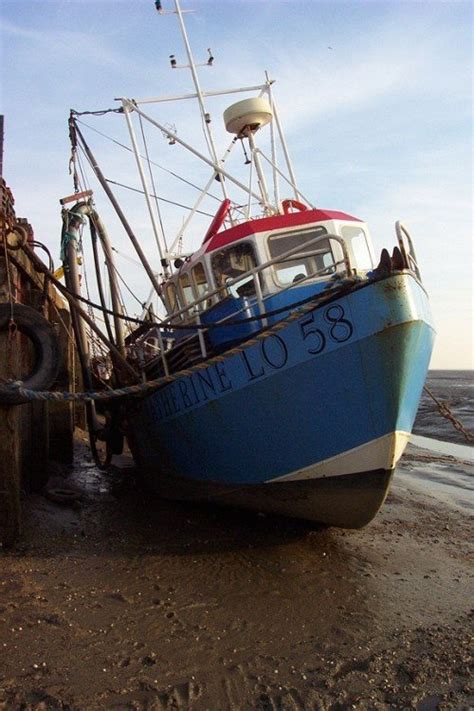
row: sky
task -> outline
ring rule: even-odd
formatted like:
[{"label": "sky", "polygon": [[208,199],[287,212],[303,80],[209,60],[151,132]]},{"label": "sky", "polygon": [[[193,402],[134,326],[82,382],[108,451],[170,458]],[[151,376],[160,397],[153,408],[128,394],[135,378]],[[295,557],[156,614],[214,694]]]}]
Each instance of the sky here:
[{"label": "sky", "polygon": [[[472,2],[433,0],[182,0],[182,7],[194,9],[185,18],[196,61],[205,61],[210,46],[216,62],[199,74],[204,88],[233,87],[263,83],[265,69],[276,81],[274,89],[300,190],[318,207],[340,210],[366,220],[377,252],[395,244],[394,222],[401,218],[413,236],[425,288],[429,295],[438,334],[430,368],[473,369],[472,98]],[[184,62],[184,54],[174,15],[158,15],[151,0],[0,0],[1,81],[0,110],[5,116],[4,177],[15,194],[17,216],[29,218],[37,239],[48,245],[58,263],[61,220],[58,199],[74,192],[68,165],[70,153],[67,122],[70,107],[80,111],[117,108],[116,97],[140,98],[193,91],[188,71],[169,69],[169,54]],[[107,177],[137,188],[140,184],[129,153],[83,125],[84,132]],[[130,259],[132,252],[99,187],[93,185],[96,204],[119,251],[118,266],[141,302],[149,293],[141,272]],[[117,187],[115,192],[130,213],[132,225],[157,270],[158,257],[140,196]],[[153,106],[153,115],[163,123],[174,125],[185,140],[201,140],[199,121],[190,121],[190,101],[173,106]],[[158,135],[146,137],[153,160],[187,170],[182,153]],[[122,115],[82,116],[88,126],[129,145]],[[157,193],[190,204],[197,194],[157,168]],[[211,105],[211,114],[219,140],[227,145],[219,114],[233,99]],[[178,228],[184,215],[175,208],[163,206],[164,216]],[[201,185],[210,172],[186,173]],[[212,213],[218,204],[209,202],[204,209]],[[164,9],[172,9],[172,0],[162,0]],[[210,218],[200,218],[204,232]]]}]

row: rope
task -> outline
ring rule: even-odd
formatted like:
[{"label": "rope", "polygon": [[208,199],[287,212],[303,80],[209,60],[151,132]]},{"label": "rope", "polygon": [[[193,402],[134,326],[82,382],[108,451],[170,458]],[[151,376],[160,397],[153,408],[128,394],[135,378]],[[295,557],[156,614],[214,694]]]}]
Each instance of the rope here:
[{"label": "rope", "polygon": [[42,249],[47,255],[49,260],[49,268],[50,272],[54,274],[55,270],[54,262],[50,251],[43,243],[36,240],[33,240],[31,243],[33,247]]},{"label": "rope", "polygon": [[121,106],[120,108],[106,109],[105,110],[87,111],[79,112],[73,109],[72,108],[70,112],[71,116],[81,116],[85,115],[102,116],[111,113],[119,113],[117,114],[123,113],[123,109]]},{"label": "rope", "polygon": [[[325,289],[323,293],[316,296],[312,295],[302,300],[259,315],[238,319],[206,324],[166,324],[144,320],[115,313],[111,310],[105,308],[105,312],[110,315],[116,316],[128,322],[140,325],[154,326],[159,329],[164,331],[177,330],[184,330],[188,331],[195,330],[209,330],[239,325],[275,316],[285,312],[289,310],[294,309],[314,301],[316,306],[321,302],[325,303],[333,298],[337,298],[345,294],[347,288],[356,288],[367,285],[364,282],[359,284],[353,279],[345,279]],[[104,311],[101,305],[91,302],[83,296],[73,294],[74,297],[83,302],[90,305],[94,308]]]},{"label": "rope", "polygon": [[314,309],[317,304],[309,303],[305,307],[293,312],[272,327],[261,332],[241,345],[228,350],[225,354],[217,355],[212,358],[197,364],[187,369],[183,369],[171,375],[166,375],[149,381],[104,392],[93,392],[88,391],[78,393],[28,390],[21,387],[21,381],[10,381],[3,386],[12,392],[29,401],[33,400],[50,401],[104,401],[129,396],[143,396],[156,390],[165,385],[185,376],[190,376],[195,372],[206,369],[216,363],[223,362],[229,358],[240,353],[276,332],[286,327],[288,324]]},{"label": "rope", "polygon": [[424,385],[424,390],[435,403],[440,414],[450,422],[456,430],[462,433],[468,442],[474,442],[474,434],[468,431],[463,425],[455,416],[447,404],[440,401],[436,397],[428,387]]},{"label": "rope", "polygon": [[[322,299],[312,297],[306,305],[295,311],[272,327],[261,332],[240,346],[232,348],[224,354],[213,357],[188,369],[183,369],[172,375],[164,376],[147,382],[103,392],[81,392],[77,393],[69,392],[36,391],[21,388],[21,381],[7,381],[1,386],[8,389],[29,401],[35,400],[48,401],[104,401],[129,396],[143,396],[156,390],[182,377],[191,376],[194,372],[205,369],[215,364],[240,353],[246,349],[280,330],[293,321],[317,307]],[[435,403],[440,414],[450,422],[456,430],[462,433],[468,442],[474,442],[474,437],[455,416],[447,404],[440,401],[426,385],[423,389]],[[127,317],[125,319],[148,325],[151,323]],[[293,308],[298,305],[278,309],[279,312]],[[261,317],[252,317],[246,320],[254,320]],[[54,304],[60,318],[56,304]],[[69,329],[66,329],[70,338]],[[208,324],[216,326],[220,324]]]}]

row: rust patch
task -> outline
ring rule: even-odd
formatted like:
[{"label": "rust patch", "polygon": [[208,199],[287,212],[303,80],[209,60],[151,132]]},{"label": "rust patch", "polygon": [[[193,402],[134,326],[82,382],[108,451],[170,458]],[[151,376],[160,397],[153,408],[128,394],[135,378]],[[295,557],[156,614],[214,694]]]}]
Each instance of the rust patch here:
[{"label": "rust patch", "polygon": [[402,291],[405,289],[405,285],[403,281],[397,279],[397,280],[390,279],[382,283],[382,288],[386,291],[390,293]]}]

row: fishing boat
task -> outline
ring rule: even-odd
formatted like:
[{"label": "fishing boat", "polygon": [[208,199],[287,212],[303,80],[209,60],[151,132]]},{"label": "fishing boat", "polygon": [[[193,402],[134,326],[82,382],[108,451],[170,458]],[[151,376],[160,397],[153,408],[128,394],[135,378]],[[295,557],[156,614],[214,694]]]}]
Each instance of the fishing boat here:
[{"label": "fishing boat", "polygon": [[[395,468],[408,442],[428,368],[434,336],[432,318],[410,234],[401,221],[396,223],[393,244],[376,258],[366,221],[343,211],[318,207],[299,190],[274,95],[273,81],[266,73],[264,83],[235,89],[204,91],[190,45],[179,0],[170,11],[155,2],[159,15],[173,15],[178,21],[187,58],[184,66],[171,54],[171,69],[188,68],[194,83],[193,93],[144,99],[120,98],[118,110],[125,120],[159,257],[155,264],[130,226],[79,127],[81,112],[71,112],[72,165],[80,148],[107,193],[133,245],[151,285],[150,297],[138,323],[127,332],[122,325],[126,320],[117,290],[113,251],[87,191],[63,201],[63,255],[68,291],[79,296],[76,252],[83,223],[89,221],[93,235],[103,246],[110,280],[111,308],[101,296],[102,311],[108,322],[108,342],[113,344],[112,369],[106,376],[88,352],[87,336],[78,332],[90,389],[105,383],[122,394],[106,412],[109,445],[117,431],[125,433],[136,464],[150,487],[164,496],[252,508],[343,527],[361,528],[375,516],[388,492]],[[149,150],[142,133],[144,125],[161,133],[174,150],[183,149],[208,168],[208,180],[169,244],[153,185]],[[208,153],[193,147],[177,129],[150,112],[172,101],[196,103]],[[239,94],[223,113],[223,124],[232,141],[222,152],[217,145],[214,115],[208,105],[214,98]],[[217,189],[221,193],[219,206],[203,230],[201,209]],[[198,216],[201,245],[188,252],[182,247]],[[154,295],[165,309],[160,318],[151,306]],[[234,170],[230,167],[237,145],[242,147]],[[214,59],[210,50],[205,65],[212,66]]]}]

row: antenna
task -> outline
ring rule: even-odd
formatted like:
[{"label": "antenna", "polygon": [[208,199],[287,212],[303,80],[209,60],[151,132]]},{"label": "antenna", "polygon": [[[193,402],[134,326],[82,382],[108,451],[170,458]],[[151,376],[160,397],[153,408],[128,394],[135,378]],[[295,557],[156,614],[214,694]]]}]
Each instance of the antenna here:
[{"label": "antenna", "polygon": [[170,55],[170,62],[171,68],[176,69],[185,68],[190,69],[194,84],[201,114],[209,153],[214,163],[217,167],[216,174],[216,179],[221,185],[224,198],[229,199],[223,175],[219,169],[222,165],[218,155],[211,127],[211,117],[204,104],[204,95],[201,88],[197,71],[197,66],[213,66],[214,58],[211,48],[207,48],[208,58],[204,63],[196,64],[193,57],[184,22],[183,18],[183,14],[190,11],[181,9],[179,0],[175,0],[175,10],[166,12],[162,8],[161,0],[156,0],[155,5],[160,14],[176,14],[181,32],[188,62],[187,64],[178,64],[175,54]]},{"label": "antenna", "polygon": [[[176,56],[173,54],[169,55],[170,61],[170,65],[172,69],[190,69],[192,65],[188,64],[177,64]],[[212,54],[211,48],[207,49],[209,55],[208,59],[204,62],[194,64],[195,67],[209,67],[213,66],[214,58]]]},{"label": "antenna", "polygon": [[[214,58],[212,49],[208,46],[206,62],[195,65],[182,15],[190,10],[181,10],[180,0],[174,0],[174,10],[164,10],[161,0],[155,0],[155,7],[160,15],[176,15],[188,61],[180,65],[175,54],[168,55],[171,69],[186,68],[191,71],[195,91],[179,95],[130,99],[125,97],[119,97],[127,124],[148,210],[163,266],[167,268],[169,261],[179,256],[174,252],[203,199],[210,195],[214,198],[219,199],[209,191],[217,180],[225,200],[230,200],[228,193],[234,186],[248,195],[248,205],[235,205],[237,212],[244,208],[244,219],[251,219],[250,205],[253,198],[262,209],[263,213],[269,215],[279,211],[280,199],[278,182],[281,177],[294,191],[295,199],[302,199],[309,203],[297,189],[293,171],[271,89],[274,82],[266,71],[264,84],[206,91],[201,89],[197,66],[213,66]],[[166,244],[164,232],[152,205],[152,194],[149,189],[132,120],[133,113],[159,130],[170,145],[179,145],[211,168],[211,173],[170,248]],[[203,132],[206,143],[207,151],[199,150],[182,139],[174,125],[161,123],[142,109],[142,104],[158,104],[182,100],[198,101]],[[218,155],[212,131],[212,116],[207,110],[204,102],[209,97],[246,93],[259,91],[258,97],[237,101],[224,112],[224,120],[227,130],[234,135],[232,142],[224,155]],[[245,184],[227,168],[226,158],[239,139],[243,149],[245,163],[249,168],[249,183]],[[271,158],[255,145],[254,134],[266,124],[270,125]],[[263,161],[270,165],[273,176],[273,191],[274,205],[271,201],[266,179],[269,170]],[[289,177],[282,172],[277,164],[277,148],[282,151]],[[232,210],[228,216],[231,226],[240,220]],[[258,187],[252,185],[255,176]]]}]

